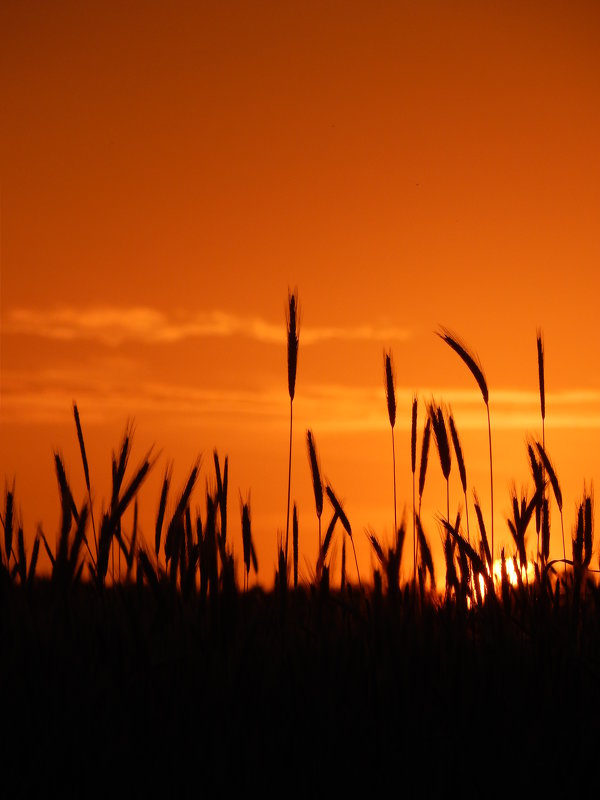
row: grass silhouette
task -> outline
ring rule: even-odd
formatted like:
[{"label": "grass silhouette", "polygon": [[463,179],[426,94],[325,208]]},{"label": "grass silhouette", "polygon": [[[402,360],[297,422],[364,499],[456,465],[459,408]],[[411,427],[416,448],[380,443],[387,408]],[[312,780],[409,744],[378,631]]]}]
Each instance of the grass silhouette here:
[{"label": "grass silhouette", "polygon": [[[287,550],[279,546],[278,578],[272,591],[249,585],[250,570],[259,571],[251,531],[250,497],[240,500],[242,587],[238,587],[235,558],[236,528],[228,517],[228,462],[214,451],[202,507],[192,502],[203,466],[196,460],[170,512],[172,464],[164,470],[151,547],[137,537],[138,492],[157,461],[151,450],[131,469],[133,428],[129,423],[112,460],[112,491],[96,540],[92,503],[93,491],[77,405],[74,414],[85,477],[85,499],[77,506],[62,455],[54,453],[62,524],[55,549],[40,528],[28,559],[23,529],[15,512],[15,483],[6,487],[0,522],[0,669],[5,727],[3,785],[30,794],[54,782],[75,792],[91,784],[107,789],[117,777],[135,793],[180,790],[195,782],[206,790],[244,787],[250,773],[270,788],[281,790],[282,775],[292,776],[300,791],[356,788],[401,764],[400,784],[411,793],[432,794],[491,784],[502,790],[505,752],[513,752],[507,771],[520,790],[578,791],[585,787],[596,740],[596,716],[600,710],[600,593],[593,564],[593,491],[585,489],[578,505],[570,559],[566,551],[560,484],[542,441],[528,444],[534,491],[511,492],[513,553],[502,548],[498,573],[476,490],[472,492],[479,533],[463,529],[461,514],[450,520],[449,482],[452,439],[467,507],[466,468],[453,415],[431,401],[423,425],[417,503],[417,397],[411,408],[411,466],[413,478],[413,563],[409,581],[401,583],[405,522],[397,524],[392,545],[384,545],[373,530],[366,533],[374,556],[372,580],[361,580],[352,526],[331,484],[323,485],[313,432],[307,431],[307,449],[319,529],[319,549],[311,578],[298,579],[299,509],[294,502],[292,518],[293,583],[287,586]],[[445,532],[445,577],[437,577],[421,513],[430,438],[433,432],[447,486],[446,513],[437,519]],[[546,477],[561,511],[563,558],[549,559],[551,528]],[[342,566],[339,587],[332,577],[332,540],[341,528]],[[291,472],[291,429],[296,363],[288,350],[290,401],[290,465],[288,473],[288,526]],[[529,570],[525,539],[535,520],[537,543],[533,577]],[[345,559],[346,537],[353,548],[357,582],[349,580]],[[297,329],[290,319],[298,301],[289,296],[288,343],[298,345]],[[41,542],[51,562],[50,576],[36,574]],[[324,495],[332,516],[321,542]],[[427,773],[413,767],[426,758]],[[525,766],[525,749],[533,767]]]}]

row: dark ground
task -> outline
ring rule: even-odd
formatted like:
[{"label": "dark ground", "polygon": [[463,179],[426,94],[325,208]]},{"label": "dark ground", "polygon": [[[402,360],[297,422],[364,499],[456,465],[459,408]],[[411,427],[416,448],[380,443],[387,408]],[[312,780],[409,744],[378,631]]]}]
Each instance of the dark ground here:
[{"label": "dark ground", "polygon": [[50,583],[39,581],[30,593],[11,585],[0,598],[0,717],[2,721],[1,774],[7,797],[49,795],[52,786],[64,796],[88,796],[116,790],[141,796],[212,795],[228,790],[313,794],[394,790],[394,794],[436,796],[451,792],[469,796],[583,791],[595,771],[600,745],[600,617],[596,594],[579,610],[533,602],[524,606],[491,604],[469,614],[459,613],[455,605],[417,608],[408,594],[395,597],[355,591],[322,595],[308,588],[282,596],[257,590],[201,603],[197,596],[185,601],[165,586],[160,596],[134,585],[103,591],[82,584],[61,597]]}]

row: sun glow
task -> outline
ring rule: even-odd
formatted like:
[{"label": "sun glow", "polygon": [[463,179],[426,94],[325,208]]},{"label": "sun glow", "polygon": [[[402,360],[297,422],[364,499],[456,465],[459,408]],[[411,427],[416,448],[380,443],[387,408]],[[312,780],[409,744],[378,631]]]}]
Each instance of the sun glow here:
[{"label": "sun glow", "polygon": [[[519,572],[521,581],[524,583],[532,582],[535,578],[535,563],[529,560],[526,565],[518,565],[515,557],[510,557],[505,560],[506,572],[509,583],[513,586],[519,585]],[[494,579],[495,586],[501,585],[502,579],[502,559],[497,559],[494,563],[493,571]]]},{"label": "sun glow", "polygon": [[[505,561],[506,574],[508,582],[511,586],[516,587],[521,583],[526,584],[533,582],[535,579],[535,563],[529,560],[526,565],[518,565],[516,557],[507,557]],[[496,590],[502,586],[502,559],[495,559],[493,567],[493,577]],[[480,573],[478,576],[480,593],[483,599],[485,596],[486,590],[485,579]]]}]

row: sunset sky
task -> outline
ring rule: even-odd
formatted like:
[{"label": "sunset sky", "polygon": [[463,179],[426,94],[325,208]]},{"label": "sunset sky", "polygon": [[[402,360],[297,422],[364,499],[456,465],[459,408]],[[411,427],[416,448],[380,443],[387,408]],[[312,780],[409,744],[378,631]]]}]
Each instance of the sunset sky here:
[{"label": "sunset sky", "polygon": [[[366,528],[391,543],[393,520],[391,441],[383,381],[383,350],[393,352],[397,383],[396,451],[399,510],[411,511],[410,414],[412,395],[419,393],[419,439],[427,399],[451,406],[461,436],[470,487],[476,487],[486,516],[490,513],[487,419],[480,392],[469,371],[434,332],[443,324],[456,332],[481,357],[490,390],[497,537],[508,545],[509,486],[529,484],[526,437],[541,437],[535,331],[543,330],[546,358],[546,442],[563,488],[566,532],[571,532],[575,502],[600,473],[600,339],[598,332],[600,241],[600,7],[594,2],[111,2],[7,2],[0,8],[1,110],[1,354],[0,481],[13,485],[29,544],[39,522],[51,541],[60,523],[52,450],[61,450],[79,503],[85,488],[71,406],[77,401],[89,452],[96,516],[109,498],[110,458],[130,417],[136,422],[132,469],[152,443],[160,458],[139,496],[142,530],[151,543],[162,474],[172,460],[174,493],[180,491],[197,456],[202,456],[202,475],[192,503],[204,509],[205,481],[213,482],[212,450],[230,459],[230,536],[241,559],[240,497],[250,496],[261,583],[272,583],[278,533],[286,529],[288,418],[285,310],[289,290],[297,287],[302,311],[294,418],[292,497],[299,507],[301,575],[307,579],[316,559],[317,528],[305,439],[307,427],[313,430],[324,474],[344,502],[365,576],[373,564]],[[446,498],[436,451],[431,451],[424,499],[423,526],[437,550]],[[453,514],[463,501],[455,463],[451,483]]]}]

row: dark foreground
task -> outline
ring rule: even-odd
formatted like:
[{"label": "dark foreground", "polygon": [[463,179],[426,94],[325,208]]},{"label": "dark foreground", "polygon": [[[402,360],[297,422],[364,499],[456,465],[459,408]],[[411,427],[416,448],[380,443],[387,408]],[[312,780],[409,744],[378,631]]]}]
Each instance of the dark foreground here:
[{"label": "dark foreground", "polygon": [[135,584],[102,591],[82,584],[63,597],[50,582],[38,581],[28,592],[12,585],[2,593],[0,608],[0,715],[2,720],[1,779],[9,797],[61,789],[64,796],[87,796],[116,791],[145,796],[207,795],[223,789],[301,795],[363,791],[432,796],[456,790],[468,796],[534,791],[575,794],[595,778],[600,742],[600,603],[596,587],[591,587],[580,604],[516,594],[473,611],[460,610],[456,603],[422,605],[407,592],[395,596],[347,589],[343,594],[312,589],[267,593],[256,590],[202,601],[194,596],[185,601],[166,585],[160,593]]}]

